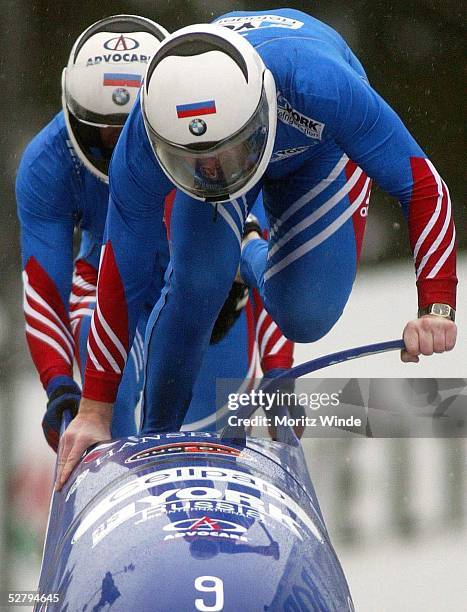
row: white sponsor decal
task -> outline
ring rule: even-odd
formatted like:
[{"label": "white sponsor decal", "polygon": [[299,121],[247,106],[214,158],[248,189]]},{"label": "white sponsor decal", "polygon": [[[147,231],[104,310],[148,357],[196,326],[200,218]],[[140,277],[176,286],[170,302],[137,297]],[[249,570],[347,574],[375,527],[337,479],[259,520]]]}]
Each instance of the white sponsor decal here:
[{"label": "white sponsor decal", "polygon": [[[101,501],[85,516],[79,525],[72,540],[73,545],[108,512],[118,504],[151,488],[167,484],[175,485],[174,488],[163,491],[158,495],[152,495],[141,498],[120,509],[107,519],[101,525],[93,534],[93,546],[111,530],[141,511],[142,516],[150,509],[156,509],[156,516],[171,511],[182,511],[183,501],[220,501],[230,503],[242,508],[246,507],[257,510],[260,515],[265,515],[284,524],[298,537],[302,538],[302,530],[290,513],[300,520],[313,534],[319,541],[323,541],[321,533],[311,518],[295,500],[273,485],[261,478],[231,469],[222,469],[195,466],[173,468],[141,475],[120,487]],[[225,485],[235,483],[253,491],[253,495],[246,492],[226,488],[222,491],[209,482],[204,486],[187,487],[186,482],[204,480]],[[275,503],[265,500],[263,496],[269,496]],[[176,488],[176,484],[181,482],[186,486]],[[286,514],[281,510],[280,506],[286,507]]]},{"label": "white sponsor decal", "polygon": [[178,533],[170,534],[164,537],[164,541],[168,541],[180,539],[186,537],[203,537],[221,539],[226,539],[239,541],[248,543],[248,539],[247,537],[232,533],[220,532],[211,532],[199,530],[195,530],[193,531],[189,531],[182,533]]},{"label": "white sponsor decal", "polygon": [[295,128],[304,134],[308,137],[321,140],[323,131],[325,124],[308,117],[302,113],[293,108],[289,101],[278,91],[277,98],[277,105],[278,119],[285,124]]},{"label": "white sponsor decal", "polygon": [[[223,512],[253,520],[260,520],[264,522],[268,519],[279,523],[289,529],[296,536],[303,540],[302,529],[297,521],[274,504],[250,494],[228,489],[222,491],[212,486],[208,487],[197,486],[166,491],[159,496],[150,496],[137,500],[120,509],[108,518],[92,532],[92,547],[96,546],[99,542],[116,528],[128,520],[135,519],[134,525],[139,525],[149,520],[182,512],[187,513],[197,510]],[[322,541],[320,534],[316,532],[317,537]]]},{"label": "white sponsor decal", "polygon": [[92,66],[97,65],[103,63],[117,63],[121,62],[130,63],[134,62],[145,63],[149,63],[151,56],[142,54],[132,53],[104,53],[100,55],[92,57],[89,57],[86,62],[86,66]]},{"label": "white sponsor decal", "polygon": [[79,485],[84,479],[88,474],[90,470],[86,469],[76,477],[76,478],[69,490],[66,497],[65,501],[68,501],[71,496],[77,489]]},{"label": "white sponsor decal", "polygon": [[228,28],[236,32],[243,34],[247,34],[253,30],[275,27],[293,29],[299,29],[305,24],[298,20],[276,15],[258,15],[256,16],[250,16],[228,17],[223,18],[215,22],[217,24]]},{"label": "white sponsor decal", "polygon": [[304,146],[286,149],[277,151],[273,154],[271,159],[271,163],[277,162],[302,153],[306,150],[310,148],[311,145],[307,146]]},{"label": "white sponsor decal", "polygon": [[247,530],[245,527],[222,519],[213,519],[206,516],[201,518],[179,520],[164,526],[163,530],[176,533],[170,533],[164,537],[164,541],[174,540],[179,538],[188,537],[211,537],[219,539],[230,539],[245,542],[249,541],[244,535]]},{"label": "white sponsor decal", "polygon": [[163,531],[173,531],[182,532],[194,530],[222,531],[240,533],[246,533],[246,528],[233,522],[222,519],[214,519],[206,516],[201,518],[193,518],[180,520],[169,524],[163,527]]},{"label": "white sponsor decal", "polygon": [[116,442],[111,442],[109,443],[105,443],[99,444],[93,448],[93,449],[86,453],[82,460],[82,464],[89,464],[95,462],[96,466],[100,465],[104,460],[114,455],[115,450],[114,446],[118,443]]},{"label": "white sponsor decal", "polygon": [[[96,466],[100,465],[104,461],[126,449],[141,445],[150,442],[191,437],[212,438],[219,438],[219,434],[213,434],[206,432],[178,432],[170,434],[156,434],[149,436],[131,436],[127,437],[125,442],[117,448],[117,442],[99,444],[83,457],[83,463],[90,463],[94,461]],[[105,453],[101,452],[106,449],[110,449]]]}]

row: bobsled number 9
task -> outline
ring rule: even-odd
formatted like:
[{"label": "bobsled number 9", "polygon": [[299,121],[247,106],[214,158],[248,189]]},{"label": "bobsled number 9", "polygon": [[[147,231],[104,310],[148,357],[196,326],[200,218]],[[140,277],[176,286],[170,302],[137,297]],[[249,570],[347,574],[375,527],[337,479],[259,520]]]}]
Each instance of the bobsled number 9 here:
[{"label": "bobsled number 9", "polygon": [[49,604],[36,609],[100,610],[110,606],[115,610],[139,610],[160,612],[197,611],[341,611],[353,609],[346,581],[326,530],[300,447],[251,439],[244,442],[221,439],[217,434],[180,432],[172,434],[125,438],[96,446],[87,453],[63,490],[54,496],[45,547],[39,588],[41,592],[60,592],[60,605]]}]

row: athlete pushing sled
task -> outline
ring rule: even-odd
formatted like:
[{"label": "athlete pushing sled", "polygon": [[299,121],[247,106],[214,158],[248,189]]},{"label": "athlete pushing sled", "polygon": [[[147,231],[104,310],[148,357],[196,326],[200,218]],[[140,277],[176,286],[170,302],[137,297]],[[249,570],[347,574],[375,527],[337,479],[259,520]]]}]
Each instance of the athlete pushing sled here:
[{"label": "athlete pushing sled", "polygon": [[[86,447],[109,436],[108,426],[119,380],[99,346],[115,358],[127,354],[141,306],[147,272],[158,245],[157,226],[162,216],[164,195],[174,183],[179,189],[172,216],[173,249],[164,294],[154,313],[151,389],[165,419],[152,421],[151,427],[168,431],[181,427],[211,329],[239,267],[244,282],[258,290],[271,316],[290,339],[306,343],[323,337],[340,317],[353,285],[365,221],[358,211],[367,204],[371,178],[400,201],[407,219],[417,274],[419,317],[405,326],[403,361],[418,361],[418,355],[451,350],[455,343],[455,235],[448,189],[434,167],[397,116],[369,84],[362,66],[343,39],[332,29],[300,11],[279,9],[268,12],[233,13],[217,19],[215,24],[190,26],[173,34],[163,42],[148,67],[140,102],[135,104],[115,151],[111,166],[111,192],[98,289],[99,305],[112,333],[91,331],[89,342],[97,360],[88,362],[80,411],[65,435],[59,487],[63,484]],[[271,229],[269,243],[255,238],[241,243],[243,223],[261,188]]]},{"label": "athlete pushing sled", "polygon": [[[144,72],[151,57],[168,33],[163,27],[148,19],[132,15],[115,15],[92,24],[76,39],[62,78],[62,109],[27,147],[18,170],[16,190],[21,228],[26,334],[31,354],[48,398],[47,409],[43,419],[43,430],[50,446],[57,451],[61,414],[65,406],[76,412],[80,397],[80,389],[73,376],[73,366],[76,362],[83,377],[87,358],[93,359],[93,350],[88,354],[87,340],[96,299],[97,272],[109,197],[109,162],[116,142],[139,90]],[[215,428],[216,378],[254,379],[259,356],[263,373],[269,376],[292,365],[293,343],[286,339],[265,311],[258,293],[247,290],[243,284],[234,283],[216,322],[184,423],[192,430]],[[171,187],[164,201],[164,224],[160,218],[158,248],[151,262],[147,286],[127,364],[121,366],[122,377],[112,416],[111,435],[117,437],[136,433],[135,410],[144,380],[143,343],[148,319],[164,285],[164,275],[169,259],[168,236],[175,188]],[[152,386],[146,384],[142,413],[151,422]],[[81,232],[78,256],[73,260],[74,230]],[[265,224],[262,202],[258,200],[255,211]],[[147,351],[151,368],[151,346],[154,340],[149,336]],[[118,359],[111,365],[118,369]]]}]

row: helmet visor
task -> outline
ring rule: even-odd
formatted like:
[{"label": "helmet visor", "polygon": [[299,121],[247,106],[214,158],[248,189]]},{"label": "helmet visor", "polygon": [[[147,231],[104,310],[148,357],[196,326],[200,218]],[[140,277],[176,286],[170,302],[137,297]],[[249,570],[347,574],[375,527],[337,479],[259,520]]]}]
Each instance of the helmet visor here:
[{"label": "helmet visor", "polygon": [[[230,199],[229,195],[236,192],[246,185],[257,169],[262,159],[268,138],[268,104],[264,90],[261,99],[253,117],[236,133],[219,144],[205,143],[198,148],[192,144],[190,148],[172,144],[162,139],[151,130],[150,125],[148,130],[155,152],[161,164],[173,182],[183,190],[195,197],[211,201],[225,201]],[[190,129],[205,129],[204,121],[195,117],[190,124]]]},{"label": "helmet visor", "polygon": [[81,152],[92,166],[107,176],[111,157],[122,128],[107,126],[103,128],[101,127],[89,125],[80,121],[73,115],[69,112],[69,118],[70,126],[77,144]]}]

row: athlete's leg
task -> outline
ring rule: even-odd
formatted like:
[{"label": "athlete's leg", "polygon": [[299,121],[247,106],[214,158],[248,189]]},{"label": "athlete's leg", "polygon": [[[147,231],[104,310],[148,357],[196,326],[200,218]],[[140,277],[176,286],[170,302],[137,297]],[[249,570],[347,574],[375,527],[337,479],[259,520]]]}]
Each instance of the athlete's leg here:
[{"label": "athlete's leg", "polygon": [[[185,418],[183,428],[185,430],[213,431],[223,426],[229,413],[227,406],[223,407],[219,406],[216,414],[216,387],[219,379],[237,379],[241,388],[244,380],[255,377],[256,356],[252,306],[249,301],[237,320],[224,338],[215,344],[210,344],[204,355],[203,361],[193,389],[193,394],[188,411]],[[244,391],[243,387],[238,392]]]},{"label": "athlete's leg", "polygon": [[166,274],[166,283],[161,298],[154,309],[148,324],[145,349],[146,359],[145,391],[143,395],[144,431],[168,431],[180,428],[192,397],[192,390],[208,345],[215,320],[229,292],[238,267],[243,223],[249,209],[245,199],[224,205],[219,204],[217,210],[210,204],[198,202],[178,192],[174,203],[171,219],[171,262]]},{"label": "athlete's leg", "polygon": [[368,205],[370,182],[366,175],[338,149],[334,148],[316,159],[310,160],[292,175],[282,179],[265,181],[263,188],[264,203],[270,219],[271,227],[269,246],[264,241],[254,240],[246,245],[242,252],[241,277],[251,286],[258,288],[268,311],[287,337],[298,342],[311,342],[323,337],[333,326],[342,314],[354,281]]}]

